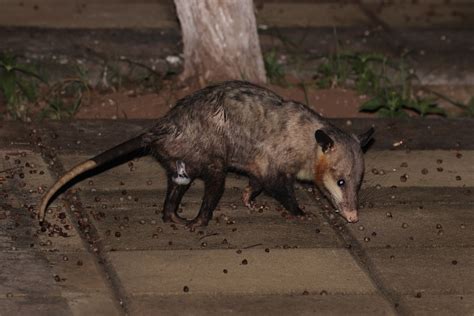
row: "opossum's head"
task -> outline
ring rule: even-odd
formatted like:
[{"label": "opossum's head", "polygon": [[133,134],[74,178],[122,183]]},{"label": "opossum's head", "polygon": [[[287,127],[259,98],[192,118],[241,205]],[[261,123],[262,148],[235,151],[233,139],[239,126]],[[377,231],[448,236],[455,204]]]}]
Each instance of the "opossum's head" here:
[{"label": "opossum's head", "polygon": [[364,172],[364,164],[363,149],[369,142],[374,131],[373,127],[363,134],[358,136],[347,134],[332,128],[326,130],[320,129],[315,132],[315,136],[318,146],[315,164],[315,181],[331,201],[333,205],[344,218],[349,222],[354,223],[358,221],[358,193]]}]

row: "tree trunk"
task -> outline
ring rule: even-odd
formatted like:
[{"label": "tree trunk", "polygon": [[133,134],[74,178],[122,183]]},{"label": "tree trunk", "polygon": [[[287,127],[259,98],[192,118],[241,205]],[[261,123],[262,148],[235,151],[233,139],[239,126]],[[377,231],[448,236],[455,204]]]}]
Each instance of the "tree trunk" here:
[{"label": "tree trunk", "polygon": [[259,42],[253,5],[253,0],[174,0],[181,26],[184,48],[184,71],[181,79],[188,80],[197,80],[201,86],[214,82],[232,79],[239,79],[262,83],[266,82],[265,70]]}]

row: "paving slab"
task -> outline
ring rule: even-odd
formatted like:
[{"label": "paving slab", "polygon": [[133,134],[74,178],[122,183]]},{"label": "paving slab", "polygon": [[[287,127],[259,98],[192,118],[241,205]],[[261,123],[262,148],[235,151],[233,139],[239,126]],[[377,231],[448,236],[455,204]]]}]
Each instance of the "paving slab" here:
[{"label": "paving slab", "polygon": [[11,149],[15,151],[22,150],[31,150],[34,144],[34,141],[37,140],[33,135],[32,128],[25,124],[18,124],[18,123],[2,121],[0,124],[0,145],[2,150]]},{"label": "paving slab", "polygon": [[408,151],[378,151],[368,152],[366,156],[366,172],[365,176],[366,184],[370,186],[374,186],[378,185],[388,187],[395,185],[401,187],[409,186],[432,187],[451,187],[474,186],[474,151],[458,150],[431,150],[427,151],[417,150],[412,150]]},{"label": "paving slab", "polygon": [[1,208],[0,229],[0,300],[0,314],[10,315],[15,314],[29,315],[33,314],[54,315],[82,314],[89,310],[109,314],[115,314],[119,311],[94,257],[84,246],[84,243],[69,217],[64,212],[65,218],[50,220],[51,224],[65,229],[52,231],[48,229],[42,230],[34,216],[34,207],[43,193],[43,188],[52,183],[53,179],[50,175],[47,165],[38,152],[18,149],[0,150],[2,174],[1,189],[4,195],[9,195],[3,201]]},{"label": "paving slab", "polygon": [[133,299],[130,308],[131,314],[142,315],[155,315],[157,311],[165,315],[276,315],[280,314],[287,315],[384,315],[396,315],[390,305],[379,295],[372,294],[354,295],[356,294],[328,295],[324,291],[313,294],[277,295],[190,295],[180,295],[160,297],[154,296],[138,296]]},{"label": "paving slab", "polygon": [[409,312],[406,314],[429,316],[434,315],[438,316],[451,315],[472,315],[474,312],[474,295],[470,294],[461,294],[463,295],[455,294],[451,295],[449,294],[439,295],[420,292],[413,295],[406,295],[401,297],[401,304],[403,304]]},{"label": "paving slab", "polygon": [[401,206],[376,207],[364,210],[361,214],[359,223],[347,226],[351,233],[364,247],[373,248],[393,247],[410,248],[426,247],[430,248],[447,247],[474,247],[474,204],[469,205],[457,205],[453,206],[445,205]]},{"label": "paving slab", "polygon": [[426,248],[418,247],[416,248],[366,249],[367,253],[374,262],[382,278],[388,282],[393,289],[400,293],[414,295],[418,292],[424,292],[432,294],[474,294],[474,275],[473,271],[474,261],[474,252],[471,247],[433,248]]},{"label": "paving slab", "polygon": [[[272,249],[268,251],[260,249],[237,250],[201,250],[185,251],[179,250],[157,251],[110,252],[109,256],[129,296],[150,294],[157,296],[199,294],[219,295],[254,294],[300,294],[306,291],[310,293],[319,293],[324,290],[332,294],[371,294],[377,292],[372,283],[352,259],[346,249]],[[138,262],[141,269],[136,269]]]}]

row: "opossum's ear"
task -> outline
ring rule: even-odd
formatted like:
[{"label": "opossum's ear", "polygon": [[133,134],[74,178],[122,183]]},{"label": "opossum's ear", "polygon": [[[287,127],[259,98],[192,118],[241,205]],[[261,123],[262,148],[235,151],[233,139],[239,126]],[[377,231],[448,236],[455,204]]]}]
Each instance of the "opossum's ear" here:
[{"label": "opossum's ear", "polygon": [[322,130],[316,130],[315,135],[316,140],[319,145],[321,146],[324,153],[331,149],[334,145],[334,141]]},{"label": "opossum's ear", "polygon": [[373,127],[372,127],[364,133],[357,136],[358,139],[361,147],[362,148],[366,147],[370,141],[375,131]]}]

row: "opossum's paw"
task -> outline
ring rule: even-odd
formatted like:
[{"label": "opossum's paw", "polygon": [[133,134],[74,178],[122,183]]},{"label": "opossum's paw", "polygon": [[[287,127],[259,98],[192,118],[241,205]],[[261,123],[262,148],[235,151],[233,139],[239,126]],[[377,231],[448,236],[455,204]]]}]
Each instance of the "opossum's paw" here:
[{"label": "opossum's paw", "polygon": [[291,212],[290,212],[284,217],[290,220],[307,220],[308,218],[307,214],[303,212],[300,208],[297,208],[295,211]]},{"label": "opossum's paw", "polygon": [[196,217],[196,218],[190,221],[186,224],[186,227],[190,229],[190,231],[194,231],[196,229],[194,228],[200,227],[207,226],[209,221],[209,219],[204,219],[200,217]]},{"label": "opossum's paw", "polygon": [[174,213],[170,214],[163,214],[163,216],[162,218],[164,223],[174,223],[184,225],[188,224],[190,221],[186,220],[188,219],[183,218],[178,215]]},{"label": "opossum's paw", "polygon": [[242,193],[242,201],[244,205],[248,208],[252,210],[254,209],[256,204],[255,201],[256,200],[251,200],[252,193],[253,191],[251,186],[247,186]]}]

